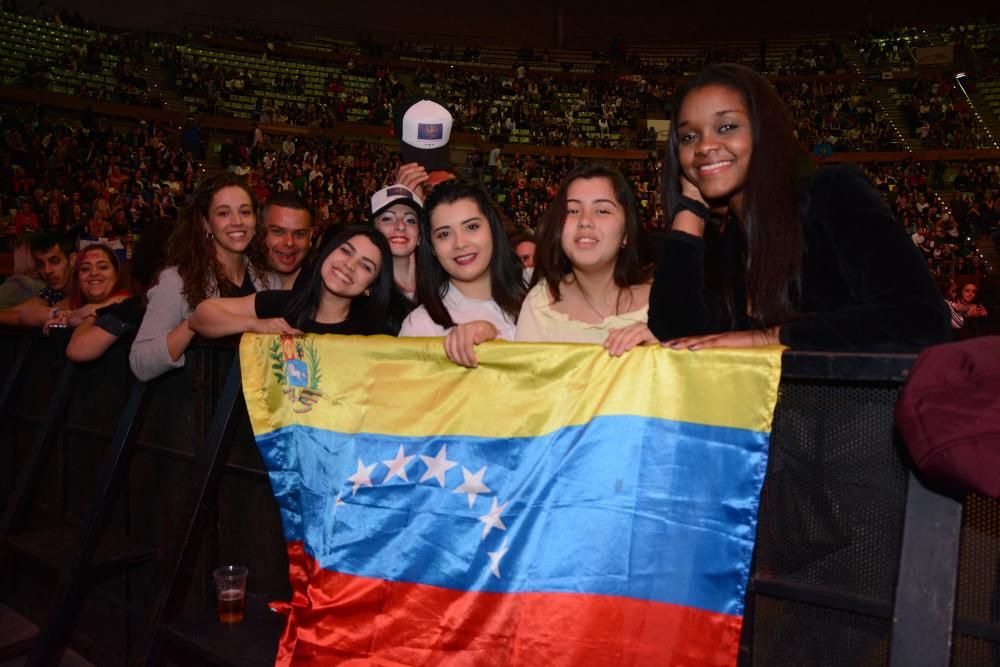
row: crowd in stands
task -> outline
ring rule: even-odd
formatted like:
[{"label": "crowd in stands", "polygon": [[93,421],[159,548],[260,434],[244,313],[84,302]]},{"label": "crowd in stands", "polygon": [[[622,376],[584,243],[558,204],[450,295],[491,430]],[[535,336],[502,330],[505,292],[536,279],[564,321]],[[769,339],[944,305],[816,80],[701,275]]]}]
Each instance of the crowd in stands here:
[{"label": "crowd in stands", "polygon": [[918,78],[902,80],[898,83],[898,89],[901,94],[900,108],[907,121],[911,135],[919,140],[921,147],[929,149],[967,149],[991,147],[985,127],[976,118],[967,100],[951,77],[941,76],[933,78]]},{"label": "crowd in stands", "polygon": [[756,50],[722,45],[706,46],[693,55],[660,55],[638,48],[626,58],[627,66],[638,73],[673,76],[687,76],[702,69],[711,63],[724,62],[738,63],[772,76],[819,75],[839,74],[847,71],[847,61],[834,41],[807,40],[790,51],[769,55],[767,42],[762,42]]},{"label": "crowd in stands", "polygon": [[830,152],[856,151],[885,151],[900,150],[899,140],[885,113],[867,90],[865,85],[855,81],[783,81],[775,83],[789,109],[796,124],[799,141],[808,150],[816,150],[817,146],[828,145]]},{"label": "crowd in stands", "polygon": [[[1000,185],[1000,166],[990,161],[971,163],[925,162],[911,161],[902,163],[871,163],[863,165],[867,175],[889,205],[898,220],[927,259],[933,274],[939,278],[956,273],[966,275],[983,275],[986,269],[976,248],[975,240],[1000,232],[1000,208],[996,200]],[[953,191],[946,201],[937,194],[944,186],[945,172],[958,172],[952,183]]]},{"label": "crowd in stands", "polygon": [[873,70],[912,69],[916,61],[913,48],[933,45],[933,37],[928,35],[926,31],[920,28],[906,26],[885,30],[877,30],[860,33],[854,37],[853,46],[861,55],[866,65]]},{"label": "crowd in stands", "polygon": [[191,121],[180,130],[172,124],[142,121],[125,126],[114,126],[109,119],[86,112],[77,121],[52,118],[39,107],[25,118],[16,113],[4,113],[0,118],[4,154],[0,170],[0,198],[4,209],[19,208],[12,222],[16,233],[43,229],[67,233],[74,241],[103,239],[124,244],[153,220],[174,217],[200,175],[200,139],[198,127]]},{"label": "crowd in stands", "polygon": [[[230,103],[234,96],[249,96],[255,100],[252,117],[262,122],[317,127],[332,127],[335,123],[349,120],[348,110],[363,110],[362,122],[384,126],[391,121],[392,103],[403,95],[403,89],[397,77],[386,68],[370,62],[350,61],[346,68],[346,74],[373,78],[372,85],[363,91],[347,87],[342,76],[327,76],[321,96],[307,95],[307,84],[301,73],[284,73],[235,67],[204,61],[178,49],[177,44],[163,43],[158,50],[162,63],[167,86],[184,98],[193,97],[202,100],[197,111],[214,115],[231,115]],[[290,101],[287,96],[307,99]]]},{"label": "crowd in stands", "polygon": [[[641,146],[619,139],[613,140],[612,135],[639,130],[639,119],[649,114],[662,115],[671,90],[663,84],[640,77],[629,77],[611,81],[607,80],[572,81],[526,75],[522,71],[501,75],[474,72],[460,73],[424,69],[416,71],[415,80],[423,90],[449,106],[458,126],[506,142],[520,130],[527,132],[530,144],[628,148]],[[646,143],[642,136],[638,143]]]},{"label": "crowd in stands", "polygon": [[90,30],[83,35],[75,34],[63,50],[50,53],[46,59],[29,59],[20,77],[19,83],[28,88],[54,90],[90,99],[162,109],[164,102],[159,92],[145,74],[146,51],[137,34],[109,34]]},{"label": "crowd in stands", "polygon": [[[179,49],[177,41],[167,40],[152,50],[143,47],[141,38],[90,32],[87,39],[75,38],[56,61],[29,63],[20,79],[25,86],[62,90],[78,96],[156,107],[164,105],[161,93],[148,78],[142,65],[150,58],[162,63],[166,87],[181,97],[196,100],[197,111],[214,115],[244,114],[258,121],[327,128],[346,120],[382,126],[392,125],[394,109],[417,89],[449,104],[459,128],[502,142],[617,149],[654,148],[657,136],[645,131],[643,118],[663,116],[675,84],[659,75],[682,76],[712,62],[739,62],[775,76],[844,73],[847,62],[833,40],[803,42],[792,51],[770,53],[765,41],[757,49],[723,45],[707,46],[695,55],[652,55],[641,47],[618,46],[613,54],[624,55],[621,78],[562,79],[531,67],[548,61],[550,53],[525,47],[516,52],[517,62],[504,70],[461,71],[416,66],[410,91],[381,58],[454,59],[476,65],[482,53],[474,47],[420,45],[404,42],[382,48],[368,35],[359,39],[344,72],[370,79],[368,86],[346,85],[342,75],[329,74],[318,92],[293,65],[282,71],[235,66],[203,60]],[[899,150],[898,136],[863,82],[811,80],[778,80],[777,84],[797,121],[800,141],[807,149],[821,152]],[[926,149],[962,149],[988,147],[988,135],[949,76],[900,80],[898,87],[907,130]],[[936,41],[917,28],[859,36],[856,45],[872,63],[891,63],[919,45]],[[86,78],[54,77],[56,71],[113,74],[119,83],[109,86]],[[608,62],[605,53],[594,52],[595,63]],[[995,31],[973,37],[996,41]],[[232,101],[253,99],[252,107]],[[329,42],[330,50],[340,50],[341,43]]]}]

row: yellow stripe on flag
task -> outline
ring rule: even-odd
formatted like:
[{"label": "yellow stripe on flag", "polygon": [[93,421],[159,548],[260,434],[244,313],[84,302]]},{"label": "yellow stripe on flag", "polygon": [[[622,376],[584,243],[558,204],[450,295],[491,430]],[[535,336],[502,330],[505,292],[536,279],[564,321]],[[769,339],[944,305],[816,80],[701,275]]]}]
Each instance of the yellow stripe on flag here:
[{"label": "yellow stripe on flag", "polygon": [[[460,435],[487,437],[539,436],[568,425],[584,424],[596,416],[635,415],[769,433],[780,371],[782,347],[677,352],[657,346],[639,347],[616,359],[597,345],[491,342],[476,347],[480,365],[474,370],[456,366],[445,357],[441,339],[398,339],[387,337],[299,336],[294,341],[273,335],[245,334],[240,347],[244,390],[255,436],[294,424],[347,433],[357,432],[364,417],[368,432],[375,423],[380,434],[403,436]],[[315,390],[305,391],[280,382],[285,360],[294,358],[311,378],[318,372]],[[610,391],[624,385],[625,391]]]}]

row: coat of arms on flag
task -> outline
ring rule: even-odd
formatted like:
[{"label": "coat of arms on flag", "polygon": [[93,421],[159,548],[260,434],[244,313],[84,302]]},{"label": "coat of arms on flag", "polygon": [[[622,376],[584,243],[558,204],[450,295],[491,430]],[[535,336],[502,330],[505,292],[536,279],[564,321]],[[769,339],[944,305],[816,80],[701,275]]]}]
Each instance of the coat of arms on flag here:
[{"label": "coat of arms on flag", "polygon": [[278,336],[247,335],[241,344],[244,390],[257,442],[269,471],[288,543],[293,599],[277,662],[315,661],[319,664],[468,665],[598,665],[733,664],[735,660],[780,368],[780,349],[677,352],[656,347],[639,348],[616,360],[598,346],[493,342],[479,347],[480,367],[470,370],[453,365],[444,357],[439,340],[308,336],[291,339],[292,359],[317,359],[307,377],[322,375],[322,386],[310,385],[311,409],[303,411],[272,364],[287,342]]}]

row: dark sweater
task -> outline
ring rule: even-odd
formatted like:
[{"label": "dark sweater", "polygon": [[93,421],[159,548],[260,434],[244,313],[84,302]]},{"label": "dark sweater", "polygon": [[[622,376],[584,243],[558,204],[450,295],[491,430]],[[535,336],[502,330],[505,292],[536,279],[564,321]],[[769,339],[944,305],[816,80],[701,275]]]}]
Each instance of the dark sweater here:
[{"label": "dark sweater", "polygon": [[[800,221],[803,246],[800,293],[790,296],[800,316],[780,326],[780,342],[794,349],[842,351],[909,351],[950,340],[948,310],[928,270],[926,262],[862,172],[850,164],[819,169],[805,182],[800,199]],[[649,327],[661,341],[678,337],[752,328],[746,315],[745,256],[741,229],[730,223],[720,239],[707,245],[704,239],[675,231],[667,235],[650,294]],[[705,287],[705,252],[716,254],[726,269],[735,313],[731,327],[724,327],[721,306]]]}]

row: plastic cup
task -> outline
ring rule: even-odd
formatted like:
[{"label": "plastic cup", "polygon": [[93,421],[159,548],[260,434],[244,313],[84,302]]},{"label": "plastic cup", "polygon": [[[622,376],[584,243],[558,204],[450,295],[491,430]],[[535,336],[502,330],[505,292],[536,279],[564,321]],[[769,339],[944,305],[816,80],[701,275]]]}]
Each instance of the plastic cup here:
[{"label": "plastic cup", "polygon": [[243,619],[244,613],[248,567],[236,565],[226,565],[214,570],[213,575],[216,587],[219,621],[224,624],[231,624],[240,623]]}]

